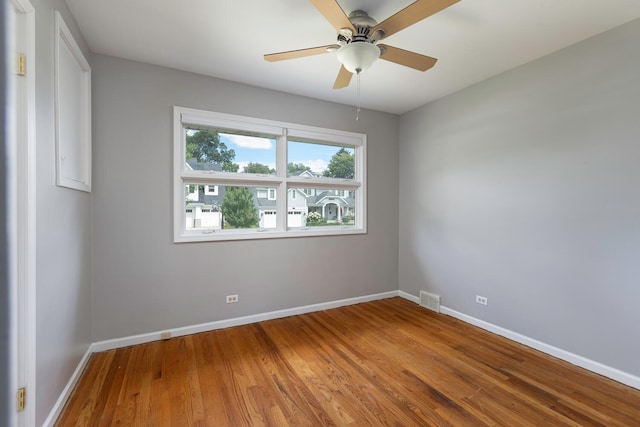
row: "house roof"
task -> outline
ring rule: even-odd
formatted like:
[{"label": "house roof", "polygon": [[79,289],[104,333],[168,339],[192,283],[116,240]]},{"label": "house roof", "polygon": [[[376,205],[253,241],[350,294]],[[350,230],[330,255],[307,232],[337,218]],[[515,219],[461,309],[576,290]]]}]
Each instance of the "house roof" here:
[{"label": "house roof", "polygon": [[[327,202],[332,201],[339,205],[352,207],[355,206],[355,199],[351,197],[342,197],[338,196],[331,190],[327,190],[315,195],[306,195],[303,191],[296,189],[292,189],[292,190],[305,197],[306,199],[307,206],[319,207],[323,205]],[[276,200],[271,200],[267,198],[258,198],[257,194],[259,190],[267,190],[264,188],[252,188],[252,194],[255,205],[262,208],[271,207],[275,208],[276,204]]]},{"label": "house roof", "polygon": [[196,158],[189,158],[186,163],[188,168],[192,170],[205,171],[222,171],[222,167],[220,164],[211,162],[198,162]]},{"label": "house roof", "polygon": [[355,206],[355,199],[351,197],[345,197],[337,196],[332,190],[328,190],[320,193],[320,194],[313,196],[307,196],[307,202],[308,206],[322,206],[327,202],[332,201],[342,206]]}]

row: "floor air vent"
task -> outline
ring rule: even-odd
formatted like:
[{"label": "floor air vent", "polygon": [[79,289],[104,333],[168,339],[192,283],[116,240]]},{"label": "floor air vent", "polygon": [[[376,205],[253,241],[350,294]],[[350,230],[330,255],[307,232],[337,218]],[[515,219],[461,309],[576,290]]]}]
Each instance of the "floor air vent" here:
[{"label": "floor air vent", "polygon": [[423,291],[420,291],[420,305],[426,308],[439,313],[440,311],[440,296]]}]

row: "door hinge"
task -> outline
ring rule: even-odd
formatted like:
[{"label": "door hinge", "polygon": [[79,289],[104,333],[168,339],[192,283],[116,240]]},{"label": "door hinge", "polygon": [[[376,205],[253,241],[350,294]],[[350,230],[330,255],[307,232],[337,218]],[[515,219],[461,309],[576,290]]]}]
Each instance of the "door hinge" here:
[{"label": "door hinge", "polygon": [[22,388],[18,389],[17,396],[17,409],[19,412],[25,410],[26,400],[26,390],[23,386]]},{"label": "door hinge", "polygon": [[17,70],[17,74],[21,76],[25,76],[26,74],[26,55],[23,53],[19,53],[18,56]]}]

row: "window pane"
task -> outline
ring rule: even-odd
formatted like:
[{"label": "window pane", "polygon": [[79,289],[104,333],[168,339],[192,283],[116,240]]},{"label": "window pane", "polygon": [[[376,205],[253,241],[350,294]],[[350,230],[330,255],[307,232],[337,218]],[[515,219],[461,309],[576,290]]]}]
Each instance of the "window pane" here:
[{"label": "window pane", "polygon": [[288,145],[288,176],[295,176],[328,177],[334,178],[355,179],[355,147],[351,146],[339,146],[313,142],[308,142],[289,140]]},{"label": "window pane", "polygon": [[[187,184],[185,188],[185,229],[189,231],[194,230],[248,229],[269,228],[275,228],[276,195],[275,188],[267,187],[258,187],[193,184]],[[215,194],[211,191],[212,187],[216,189]]]},{"label": "window pane", "polygon": [[288,191],[288,198],[287,202],[288,216],[287,226],[290,228],[307,227],[336,226],[355,226],[355,190],[334,190],[310,188],[290,188]]},{"label": "window pane", "polygon": [[205,129],[197,127],[186,127],[186,160],[187,169],[195,170],[266,174],[276,174],[276,137],[218,129]]},{"label": "window pane", "polygon": [[185,217],[186,221],[185,230],[218,230],[222,228],[222,214],[220,208],[221,200],[218,190],[215,195],[211,188],[219,189],[219,186],[215,186],[200,184],[190,184],[185,186]]}]

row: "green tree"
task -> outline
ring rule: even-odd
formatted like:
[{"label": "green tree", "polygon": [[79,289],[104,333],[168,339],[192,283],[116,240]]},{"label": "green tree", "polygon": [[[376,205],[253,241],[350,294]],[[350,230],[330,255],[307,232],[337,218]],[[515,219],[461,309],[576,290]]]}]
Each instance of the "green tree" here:
[{"label": "green tree", "polygon": [[218,133],[214,131],[202,131],[197,131],[192,134],[187,134],[186,139],[186,159],[195,158],[198,162],[207,163],[215,163],[220,165],[223,171],[234,172],[238,171],[239,166],[232,161],[235,159],[235,151],[228,148],[224,142],[221,142]]},{"label": "green tree", "polygon": [[224,216],[224,220],[230,228],[254,228],[258,226],[259,219],[257,209],[254,204],[253,197],[251,191],[245,187],[227,187],[222,201],[221,208]]},{"label": "green tree", "polygon": [[312,172],[311,168],[301,163],[288,163],[288,172],[289,174],[293,174],[299,172],[303,172],[305,171]]},{"label": "green tree", "polygon": [[345,148],[342,148],[334,154],[331,159],[327,169],[323,172],[323,176],[328,177],[340,178],[353,179],[355,175],[355,160],[354,155],[348,152]]},{"label": "green tree", "polygon": [[260,163],[256,163],[250,162],[244,167],[244,172],[246,173],[265,174],[271,174],[275,173],[275,169],[271,169],[266,165]]}]

